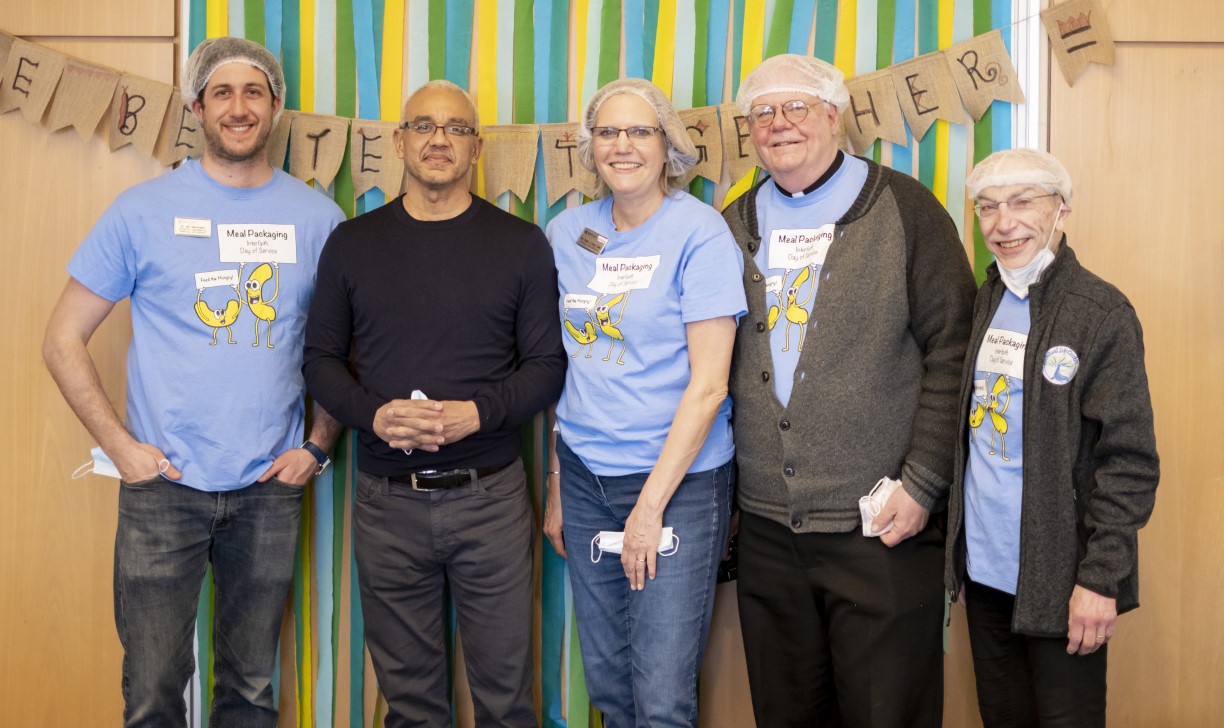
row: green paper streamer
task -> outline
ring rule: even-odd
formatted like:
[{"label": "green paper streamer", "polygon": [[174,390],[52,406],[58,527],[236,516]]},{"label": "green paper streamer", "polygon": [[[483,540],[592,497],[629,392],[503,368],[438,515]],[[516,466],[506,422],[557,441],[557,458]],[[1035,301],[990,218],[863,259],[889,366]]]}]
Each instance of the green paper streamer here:
[{"label": "green paper streamer", "polygon": [[600,55],[597,74],[597,82],[600,87],[618,78],[619,74],[620,45],[621,37],[621,0],[604,0],[601,17],[600,40]]},{"label": "green paper streamer", "polygon": [[771,57],[788,52],[790,31],[793,13],[794,0],[776,0],[771,26],[769,30],[764,51],[765,58]]},{"label": "green paper streamer", "polygon": [[428,17],[429,40],[428,51],[429,59],[428,63],[430,80],[445,78],[445,65],[446,59],[445,52],[446,30],[446,0],[429,0]]}]

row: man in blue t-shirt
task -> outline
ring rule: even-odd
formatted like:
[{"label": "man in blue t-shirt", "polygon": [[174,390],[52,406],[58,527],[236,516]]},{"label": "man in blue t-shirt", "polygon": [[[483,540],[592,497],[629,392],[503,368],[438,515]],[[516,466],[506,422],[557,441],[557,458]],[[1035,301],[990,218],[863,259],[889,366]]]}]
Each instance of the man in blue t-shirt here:
[{"label": "man in blue t-shirt", "polygon": [[[340,425],[317,408],[309,439],[302,441],[305,418],[301,364],[305,321],[323,241],[344,216],[334,203],[268,163],[265,147],[282,107],[284,80],[278,62],[266,49],[239,38],[206,40],[192,53],[183,82],[184,96],[203,128],[206,143],[201,159],[123,192],[97,222],[67,266],[70,277],[48,323],[43,358],[67,401],[122,477],[114,568],[116,622],[123,649],[124,726],[186,726],[184,691],[194,668],[193,631],[202,577],[211,563],[215,587],[213,719],[217,725],[275,726],[277,718],[272,682],[281,617],[291,581],[302,494],[306,481],[323,470]],[[130,298],[133,336],[127,359],[126,421],[120,419],[102,386],[86,344],[117,302]]]}]

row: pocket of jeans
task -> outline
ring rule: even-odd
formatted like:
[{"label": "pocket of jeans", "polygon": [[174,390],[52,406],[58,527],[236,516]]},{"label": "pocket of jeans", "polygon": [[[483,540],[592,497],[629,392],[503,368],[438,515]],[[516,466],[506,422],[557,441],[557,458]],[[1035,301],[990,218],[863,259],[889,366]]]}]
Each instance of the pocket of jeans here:
[{"label": "pocket of jeans", "polygon": [[280,487],[299,492],[303,491],[306,484],[297,485],[286,482],[277,477],[273,476],[267,482],[272,485],[280,486]]},{"label": "pocket of jeans", "polygon": [[154,487],[162,483],[165,480],[160,472],[152,477],[133,482],[129,482],[121,479],[121,486],[131,489],[145,489]]}]

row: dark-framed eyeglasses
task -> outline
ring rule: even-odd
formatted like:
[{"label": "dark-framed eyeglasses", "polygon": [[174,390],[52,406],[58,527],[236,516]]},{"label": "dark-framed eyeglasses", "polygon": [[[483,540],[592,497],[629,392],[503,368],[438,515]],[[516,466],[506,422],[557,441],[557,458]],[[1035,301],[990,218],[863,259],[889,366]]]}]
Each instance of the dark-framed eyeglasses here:
[{"label": "dark-framed eyeglasses", "polygon": [[809,110],[819,104],[824,104],[823,99],[811,104],[799,99],[793,99],[784,102],[778,107],[768,104],[756,104],[749,109],[748,119],[757,126],[764,127],[772,124],[779,109],[786,120],[794,124],[802,122],[808,114]]},{"label": "dark-framed eyeglasses", "polygon": [[595,126],[590,129],[593,139],[601,143],[610,144],[615,142],[623,131],[631,143],[643,143],[662,131],[660,127],[648,126],[635,126],[624,128],[608,126]]},{"label": "dark-framed eyeglasses", "polygon": [[478,136],[478,132],[475,128],[468,126],[456,124],[449,124],[441,125],[426,121],[408,121],[400,124],[398,129],[410,129],[418,134],[427,135],[433,135],[437,129],[441,128],[447,136],[461,137]]},{"label": "dark-framed eyeglasses", "polygon": [[1014,214],[1023,214],[1037,208],[1036,200],[1056,196],[1057,192],[1039,195],[1023,194],[1004,201],[997,202],[993,201],[975,201],[974,209],[979,218],[988,219],[997,215],[1001,207],[1005,206]]}]

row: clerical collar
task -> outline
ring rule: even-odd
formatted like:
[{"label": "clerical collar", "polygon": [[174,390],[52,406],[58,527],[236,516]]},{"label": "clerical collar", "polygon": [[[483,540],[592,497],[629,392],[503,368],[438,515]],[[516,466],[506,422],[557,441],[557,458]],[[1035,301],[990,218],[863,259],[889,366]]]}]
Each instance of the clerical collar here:
[{"label": "clerical collar", "polygon": [[775,185],[779,191],[784,195],[793,198],[801,198],[814,192],[831,179],[841,166],[844,160],[844,154],[840,149],[835,158],[823,175],[812,184],[803,190],[798,192],[791,192],[781,187],[775,178]]}]

